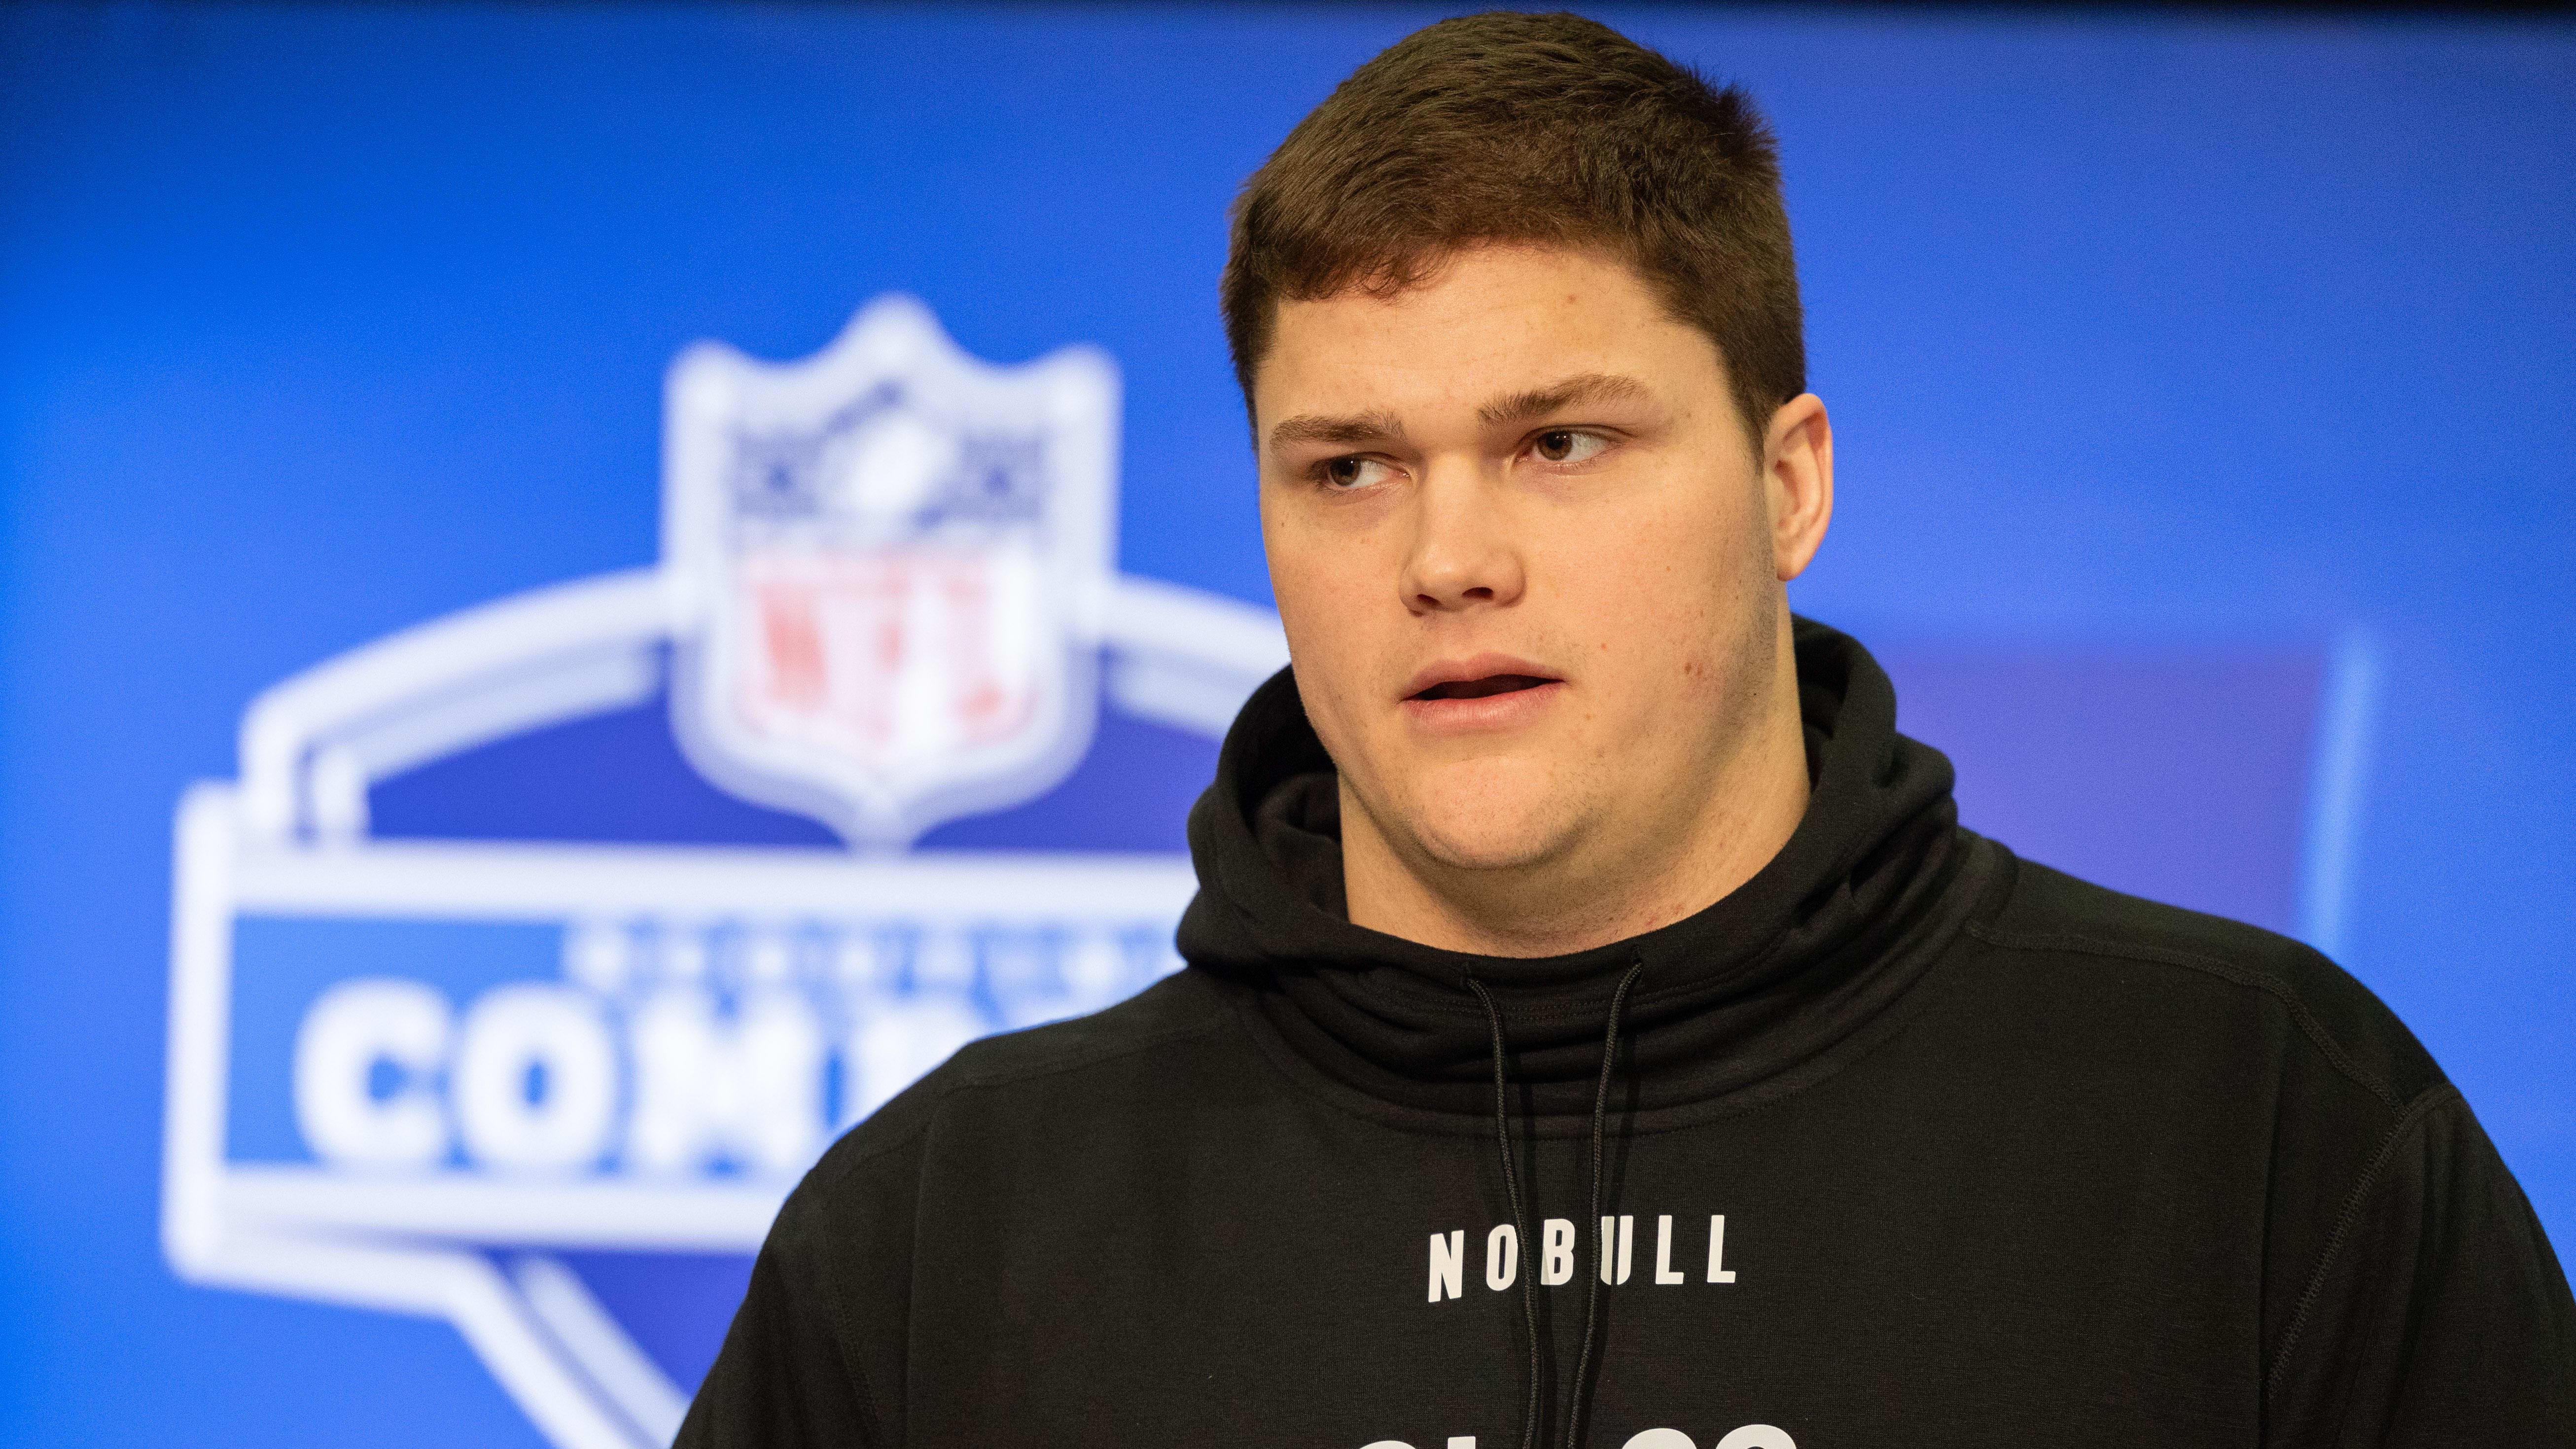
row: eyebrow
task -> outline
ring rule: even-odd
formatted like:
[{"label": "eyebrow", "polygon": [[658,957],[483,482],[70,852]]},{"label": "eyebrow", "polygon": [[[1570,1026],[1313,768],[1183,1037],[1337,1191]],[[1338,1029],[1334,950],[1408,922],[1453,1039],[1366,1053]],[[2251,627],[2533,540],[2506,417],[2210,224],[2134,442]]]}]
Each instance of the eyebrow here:
[{"label": "eyebrow", "polygon": [[1346,416],[1308,414],[1286,419],[1273,428],[1269,441],[1273,447],[1304,443],[1324,443],[1352,446],[1388,440],[1401,440],[1405,434],[1401,422],[1394,414],[1382,410]]},{"label": "eyebrow", "polygon": [[1646,384],[1632,376],[1589,373],[1572,376],[1547,385],[1496,399],[1478,408],[1478,419],[1489,426],[1535,419],[1575,404],[1642,400],[1652,395]]},{"label": "eyebrow", "polygon": [[[1543,386],[1498,398],[1479,407],[1478,420],[1489,426],[1529,420],[1580,403],[1642,400],[1652,395],[1646,384],[1632,376],[1590,373],[1571,376]],[[1285,419],[1273,428],[1268,439],[1272,447],[1312,443],[1351,446],[1404,439],[1405,431],[1400,419],[1391,412],[1380,410],[1348,415],[1307,414]]]}]

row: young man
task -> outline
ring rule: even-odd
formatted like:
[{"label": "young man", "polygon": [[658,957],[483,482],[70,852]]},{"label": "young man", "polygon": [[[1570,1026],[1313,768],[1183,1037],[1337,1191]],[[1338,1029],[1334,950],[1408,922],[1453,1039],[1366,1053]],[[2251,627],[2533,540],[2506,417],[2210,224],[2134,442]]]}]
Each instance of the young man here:
[{"label": "young man", "polygon": [[1751,106],[1587,20],[1498,14],[1440,23],[1355,72],[1253,177],[1238,207],[1223,304],[1254,426],[1266,547],[1294,664],[1247,703],[1190,826],[1202,888],[1181,929],[1188,970],[1105,1014],[973,1045],[835,1146],[783,1209],[726,1345],[680,1436],[685,1445],[1695,1446],[2576,1444],[2576,1309],[2541,1228],[2460,1098],[2397,1020],[2336,967],[2287,939],[2084,885],[1958,827],[1942,756],[1896,733],[1891,686],[1856,642],[1788,615],[1783,587],[1813,556],[1832,508],[1831,431],[1804,382],[1799,302],[1771,144]]}]

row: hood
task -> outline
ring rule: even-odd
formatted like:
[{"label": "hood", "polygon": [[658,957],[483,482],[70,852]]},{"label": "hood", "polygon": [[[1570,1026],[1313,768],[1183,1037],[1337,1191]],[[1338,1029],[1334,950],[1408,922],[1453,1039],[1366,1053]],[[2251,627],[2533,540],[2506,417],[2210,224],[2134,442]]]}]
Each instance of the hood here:
[{"label": "hood", "polygon": [[1291,670],[1272,677],[1247,702],[1222,747],[1216,779],[1191,812],[1188,834],[1201,887],[1181,922],[1178,945],[1186,962],[1242,991],[1289,1048],[1344,1085],[1391,1104],[1469,1117],[1494,1111],[1494,1039],[1470,978],[1492,993],[1511,1057],[1511,1075],[1538,1130],[1571,1130],[1593,1107],[1612,995],[1621,978],[1641,966],[1620,1014],[1625,1110],[1644,1113],[1759,1089],[1786,1090],[1880,1014],[1923,972],[1964,916],[1965,872],[1976,839],[1957,828],[1950,765],[1939,752],[1897,733],[1893,685],[1856,640],[1801,618],[1793,635],[1811,782],[1810,804],[1790,840],[1756,876],[1705,910],[1654,931],[1584,952],[1536,959],[1443,951],[1351,924],[1344,909],[1337,786],[1332,763],[1306,719]]}]

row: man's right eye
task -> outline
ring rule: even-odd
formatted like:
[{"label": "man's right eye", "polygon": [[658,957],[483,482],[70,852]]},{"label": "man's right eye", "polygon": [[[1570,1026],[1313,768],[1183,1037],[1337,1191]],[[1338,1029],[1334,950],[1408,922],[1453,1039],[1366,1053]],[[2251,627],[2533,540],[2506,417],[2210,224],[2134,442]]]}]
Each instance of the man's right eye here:
[{"label": "man's right eye", "polygon": [[1351,491],[1383,481],[1388,472],[1387,465],[1378,460],[1360,456],[1347,456],[1327,460],[1318,469],[1320,480],[1329,488],[1336,491]]}]

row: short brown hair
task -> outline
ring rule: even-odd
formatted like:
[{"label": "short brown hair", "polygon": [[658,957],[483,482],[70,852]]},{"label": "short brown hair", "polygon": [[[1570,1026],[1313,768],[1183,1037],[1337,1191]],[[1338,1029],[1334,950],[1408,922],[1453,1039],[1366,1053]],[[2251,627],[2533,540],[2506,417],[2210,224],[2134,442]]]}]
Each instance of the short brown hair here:
[{"label": "short brown hair", "polygon": [[1220,299],[1237,376],[1249,405],[1255,371],[1269,350],[1279,302],[1326,297],[1353,286],[1387,296],[1423,281],[1458,249],[1487,241],[1606,247],[1635,267],[1677,318],[1701,329],[1716,343],[1757,448],[1774,408],[1806,390],[1802,316],[1774,141],[1765,120],[1739,87],[1714,88],[1696,73],[1596,22],[1575,15],[1491,12],[1442,21],[1406,37],[1359,68],[1314,109],[1247,181],[1236,203]]}]

